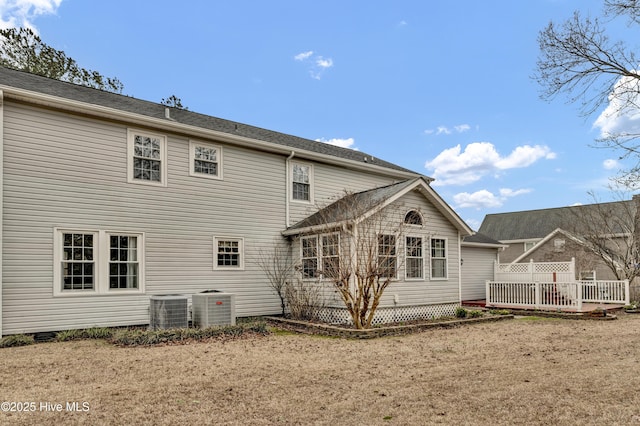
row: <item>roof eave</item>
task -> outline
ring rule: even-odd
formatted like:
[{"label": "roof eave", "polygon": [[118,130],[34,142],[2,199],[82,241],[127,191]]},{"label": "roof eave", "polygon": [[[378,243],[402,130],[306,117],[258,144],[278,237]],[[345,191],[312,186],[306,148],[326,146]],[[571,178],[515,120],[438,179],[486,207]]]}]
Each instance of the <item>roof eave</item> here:
[{"label": "roof eave", "polygon": [[47,107],[110,120],[121,121],[133,125],[168,131],[193,137],[205,138],[240,146],[288,156],[293,150],[297,157],[359,170],[364,170],[396,178],[409,178],[422,177],[430,182],[432,179],[414,172],[399,170],[368,163],[361,162],[274,143],[181,123],[165,119],[146,116],[117,109],[41,93],[0,84],[0,89],[4,94],[4,98],[43,106]]}]

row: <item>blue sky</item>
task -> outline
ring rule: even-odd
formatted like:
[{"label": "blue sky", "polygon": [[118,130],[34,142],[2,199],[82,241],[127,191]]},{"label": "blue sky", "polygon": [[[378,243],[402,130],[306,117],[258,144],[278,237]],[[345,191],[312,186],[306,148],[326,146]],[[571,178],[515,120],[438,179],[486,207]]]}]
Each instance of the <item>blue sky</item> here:
[{"label": "blue sky", "polygon": [[[561,22],[577,10],[593,15],[601,14],[602,1],[591,0],[377,1],[308,1],[302,0],[164,1],[0,0],[0,26],[32,26],[46,43],[65,52],[82,66],[122,80],[125,94],[156,102],[175,94],[190,110],[363,151],[434,178],[433,186],[474,230],[488,213],[547,208],[594,202],[588,191],[594,191],[602,202],[620,197],[606,187],[621,166],[617,152],[592,147],[601,130],[613,126],[596,113],[590,117],[579,116],[579,106],[566,104],[563,98],[549,103],[540,99],[540,88],[532,78],[538,53],[537,36],[550,20]],[[624,35],[624,24],[615,29]]]}]

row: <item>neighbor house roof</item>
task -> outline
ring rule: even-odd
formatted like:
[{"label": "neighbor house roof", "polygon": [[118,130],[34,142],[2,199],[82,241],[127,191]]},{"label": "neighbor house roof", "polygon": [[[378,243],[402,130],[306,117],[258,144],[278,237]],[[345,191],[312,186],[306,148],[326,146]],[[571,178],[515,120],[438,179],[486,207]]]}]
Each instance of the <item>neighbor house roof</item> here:
[{"label": "neighbor house roof", "polygon": [[[616,217],[624,220],[633,218],[634,200],[624,201],[535,210],[493,214],[486,215],[478,231],[494,239],[502,242],[544,238],[558,228],[569,230],[574,234],[581,234],[581,224],[579,218],[593,218],[593,220]],[[625,232],[622,226],[617,226],[612,232]]]},{"label": "neighbor house roof", "polygon": [[336,228],[342,225],[361,220],[389,205],[412,190],[417,190],[426,198],[464,235],[471,235],[473,231],[468,226],[446,202],[429,186],[428,181],[421,177],[356,193],[349,193],[332,203],[285,230],[282,235],[294,235],[325,230],[331,228]]},{"label": "neighbor house roof", "polygon": [[[170,108],[161,104],[47,78],[24,72],[0,67],[0,89],[5,97],[46,104],[55,104],[55,107],[72,110],[82,114],[99,115],[116,120],[120,117],[125,122],[137,116],[141,123],[187,134],[199,133],[206,137],[224,136],[223,141],[264,149],[271,148],[283,153],[293,152],[301,156],[316,155],[315,160],[334,159],[371,169],[393,171],[395,175],[407,177],[420,176],[420,174],[360,151],[345,148],[219,118],[182,109]],[[67,102],[59,102],[60,98]]]},{"label": "neighbor house roof", "polygon": [[503,244],[498,241],[483,234],[478,232],[477,232],[472,235],[464,237],[462,242],[463,246],[472,247],[483,247],[502,248],[506,248],[508,245]]}]

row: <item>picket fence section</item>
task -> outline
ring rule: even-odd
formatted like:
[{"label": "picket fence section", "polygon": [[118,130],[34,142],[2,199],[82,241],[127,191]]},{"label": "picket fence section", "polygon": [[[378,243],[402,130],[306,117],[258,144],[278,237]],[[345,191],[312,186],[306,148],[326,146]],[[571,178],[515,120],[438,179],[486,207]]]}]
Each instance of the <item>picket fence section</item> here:
[{"label": "picket fence section", "polygon": [[577,281],[575,271],[575,258],[569,262],[537,262],[502,264],[496,262],[494,273],[495,281],[486,281],[486,307],[513,307],[527,309],[541,309],[582,311],[583,303],[608,304],[630,304],[629,280],[619,281]]}]

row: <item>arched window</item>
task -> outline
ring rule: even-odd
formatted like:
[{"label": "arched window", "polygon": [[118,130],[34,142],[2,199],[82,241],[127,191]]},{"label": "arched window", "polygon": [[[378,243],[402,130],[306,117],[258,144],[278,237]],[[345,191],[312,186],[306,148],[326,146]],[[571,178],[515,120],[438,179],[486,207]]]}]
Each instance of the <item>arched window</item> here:
[{"label": "arched window", "polygon": [[406,213],[404,220],[404,223],[410,225],[423,225],[422,218],[419,212],[415,210],[412,210]]}]

